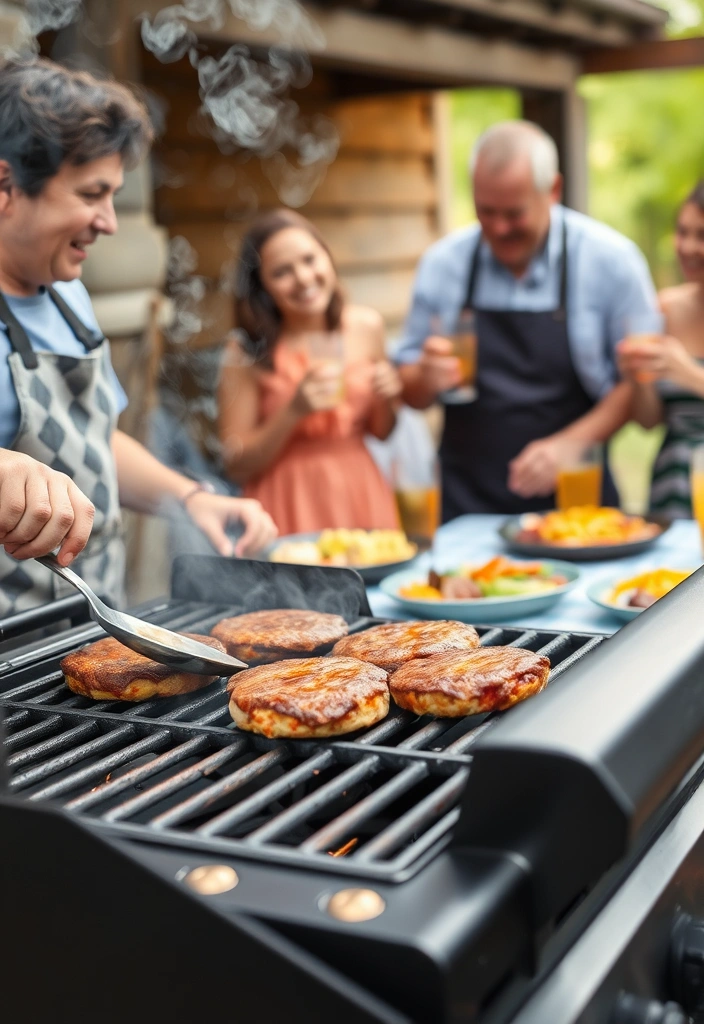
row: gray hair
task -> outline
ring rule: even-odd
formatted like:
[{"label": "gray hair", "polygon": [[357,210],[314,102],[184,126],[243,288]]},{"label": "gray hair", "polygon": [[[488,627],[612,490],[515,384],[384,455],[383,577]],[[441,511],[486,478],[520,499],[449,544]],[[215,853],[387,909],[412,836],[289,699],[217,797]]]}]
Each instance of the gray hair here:
[{"label": "gray hair", "polygon": [[517,157],[524,154],[529,156],[532,168],[534,185],[539,192],[548,192],[552,187],[559,170],[558,152],[554,141],[544,130],[537,125],[525,120],[511,120],[497,123],[484,132],[475,143],[471,152],[469,164],[470,176],[474,176],[477,164],[480,156],[488,162],[492,171],[497,172],[501,170]]}]

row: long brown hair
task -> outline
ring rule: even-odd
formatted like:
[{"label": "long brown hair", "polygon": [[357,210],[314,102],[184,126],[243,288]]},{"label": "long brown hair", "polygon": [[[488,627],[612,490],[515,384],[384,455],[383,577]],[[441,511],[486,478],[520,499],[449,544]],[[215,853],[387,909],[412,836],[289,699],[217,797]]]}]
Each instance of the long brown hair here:
[{"label": "long brown hair", "polygon": [[704,213],[704,178],[697,183],[695,187],[682,203],[682,207],[691,204],[697,205],[700,211]]},{"label": "long brown hair", "polygon": [[[306,232],[326,251],[336,272],[334,262],[329,247],[316,227],[303,216],[289,209],[282,208],[259,215],[253,222],[243,239],[236,271],[235,290],[236,300],[235,305],[236,321],[242,337],[242,344],[247,354],[268,362],[281,329],[282,315],[262,283],[260,273],[262,248],[269,239],[282,230],[289,228],[297,228]],[[341,287],[337,283],[325,314],[327,330],[334,330],[339,327],[344,301]]]}]

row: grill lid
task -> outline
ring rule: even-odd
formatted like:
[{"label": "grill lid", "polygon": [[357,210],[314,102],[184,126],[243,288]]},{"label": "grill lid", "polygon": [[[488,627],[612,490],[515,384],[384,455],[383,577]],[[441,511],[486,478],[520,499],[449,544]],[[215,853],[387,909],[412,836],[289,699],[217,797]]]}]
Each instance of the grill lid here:
[{"label": "grill lid", "polygon": [[518,707],[477,742],[453,842],[454,847],[500,851],[521,857],[531,877],[537,927],[559,913],[657,824],[657,813],[675,792],[704,751],[704,617],[704,567],[573,667],[559,685]]}]

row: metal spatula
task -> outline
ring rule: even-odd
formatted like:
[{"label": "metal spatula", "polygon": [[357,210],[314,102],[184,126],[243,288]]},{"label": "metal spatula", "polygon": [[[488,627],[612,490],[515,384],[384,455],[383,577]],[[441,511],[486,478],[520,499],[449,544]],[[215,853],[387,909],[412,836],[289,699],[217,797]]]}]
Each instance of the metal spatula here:
[{"label": "metal spatula", "polygon": [[248,667],[245,663],[218,651],[205,644],[162,627],[141,620],[133,616],[110,608],[88,587],[81,577],[68,568],[62,567],[52,554],[35,559],[80,591],[88,601],[90,615],[105,631],[131,649],[147,657],[181,671],[210,675],[226,675]]}]

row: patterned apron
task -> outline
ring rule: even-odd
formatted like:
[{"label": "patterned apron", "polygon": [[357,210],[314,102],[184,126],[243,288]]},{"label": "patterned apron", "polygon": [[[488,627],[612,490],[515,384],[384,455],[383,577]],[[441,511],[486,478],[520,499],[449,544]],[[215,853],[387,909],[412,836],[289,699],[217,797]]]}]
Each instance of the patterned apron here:
[{"label": "patterned apron", "polygon": [[[468,277],[465,306],[476,314],[478,345],[477,376],[477,399],[469,404],[446,405],[444,430],[440,448],[442,479],[442,515],[443,523],[465,513],[520,513],[554,508],[554,496],[526,498],[513,494],[507,487],[508,464],[528,443],[552,435],[586,414],[595,404],[583,388],[572,363],[567,326],[568,254],[566,228],[563,224],[561,266],[558,309],[550,311],[507,311],[476,307],[474,298],[479,266],[480,237],[472,255]],[[617,492],[605,465],[603,491],[604,504],[618,504]]]},{"label": "patterned apron", "polygon": [[[103,337],[97,339],[56,291],[48,287],[47,292],[87,353],[79,357],[34,351],[26,333],[0,292],[0,319],[4,322],[12,348],[8,360],[20,408],[20,428],[11,448],[69,476],[95,506],[94,526],[88,544],[71,567],[98,593],[112,605],[121,605],[124,600],[125,549],[122,537],[117,477],[110,441],[119,416],[110,371],[109,343]],[[0,548],[0,618],[72,593],[74,589],[34,560],[16,561]]]}]

